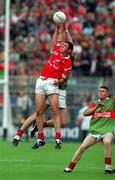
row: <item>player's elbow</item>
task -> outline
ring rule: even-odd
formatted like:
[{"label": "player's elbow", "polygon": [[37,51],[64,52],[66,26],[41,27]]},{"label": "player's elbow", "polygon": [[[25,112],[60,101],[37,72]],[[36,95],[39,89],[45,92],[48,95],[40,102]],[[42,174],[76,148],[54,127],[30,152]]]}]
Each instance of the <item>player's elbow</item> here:
[{"label": "player's elbow", "polygon": [[89,115],[87,111],[86,110],[83,114],[84,116],[88,116]]}]

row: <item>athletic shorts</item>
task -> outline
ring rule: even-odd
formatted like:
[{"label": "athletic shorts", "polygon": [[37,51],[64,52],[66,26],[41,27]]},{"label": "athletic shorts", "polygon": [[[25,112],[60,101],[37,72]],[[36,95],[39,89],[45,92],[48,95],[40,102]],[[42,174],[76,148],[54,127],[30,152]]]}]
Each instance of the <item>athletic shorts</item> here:
[{"label": "athletic shorts", "polygon": [[53,84],[54,80],[57,80],[53,78],[44,79],[43,77],[39,77],[37,80],[35,89],[35,93],[42,94],[50,95],[51,94],[55,94],[53,93],[59,94],[59,89],[58,85],[55,85]]},{"label": "athletic shorts", "polygon": [[107,136],[105,135],[109,134],[113,136],[112,132],[107,133],[102,135],[93,134],[89,133],[88,135],[94,138],[98,141],[102,140],[104,136]]},{"label": "athletic shorts", "polygon": [[[66,90],[63,90],[59,89],[59,106],[57,107],[62,108],[64,108],[65,110],[66,106]],[[46,100],[46,104],[49,104],[48,100]]]}]

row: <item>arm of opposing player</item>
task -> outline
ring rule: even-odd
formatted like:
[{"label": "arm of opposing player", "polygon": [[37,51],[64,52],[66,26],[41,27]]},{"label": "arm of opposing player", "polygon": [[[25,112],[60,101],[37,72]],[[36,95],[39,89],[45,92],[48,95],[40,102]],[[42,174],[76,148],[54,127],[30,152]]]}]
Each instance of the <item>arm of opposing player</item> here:
[{"label": "arm of opposing player", "polygon": [[96,106],[92,108],[89,108],[86,110],[85,111],[83,114],[85,116],[90,116],[91,115],[96,111],[97,107]]},{"label": "arm of opposing player", "polygon": [[62,74],[62,77],[60,79],[54,80],[54,84],[56,85],[60,85],[61,84],[65,81],[69,81],[68,80],[70,77],[70,73],[72,72],[70,72],[66,75]]},{"label": "arm of opposing player", "polygon": [[69,79],[72,72],[71,69],[72,71],[72,67],[67,67],[69,68],[65,68],[62,74],[62,76],[60,80],[59,79],[60,84],[67,80],[68,82],[68,78]]},{"label": "arm of opposing player", "polygon": [[71,60],[69,61],[65,61],[63,72],[61,78],[63,81],[67,79],[68,79],[68,76],[69,78],[72,72],[72,61]]},{"label": "arm of opposing player", "polygon": [[90,103],[88,107],[84,112],[84,114],[83,112],[84,116],[88,116],[93,115],[94,112],[100,107],[104,106],[104,103],[99,101],[96,105],[94,103]]}]

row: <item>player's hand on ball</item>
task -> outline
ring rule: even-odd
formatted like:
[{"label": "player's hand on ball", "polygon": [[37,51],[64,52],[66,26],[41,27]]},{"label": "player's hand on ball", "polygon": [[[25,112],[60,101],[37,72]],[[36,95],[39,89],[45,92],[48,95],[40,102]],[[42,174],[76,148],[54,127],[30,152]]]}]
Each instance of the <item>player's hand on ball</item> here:
[{"label": "player's hand on ball", "polygon": [[64,24],[60,24],[59,33],[63,33],[65,30]]},{"label": "player's hand on ball", "polygon": [[65,29],[66,30],[68,30],[69,26],[67,22],[64,23]]},{"label": "player's hand on ball", "polygon": [[65,22],[66,20],[66,16],[64,12],[60,11],[59,11],[55,13],[54,13],[53,17],[53,21],[57,24],[61,24]]}]

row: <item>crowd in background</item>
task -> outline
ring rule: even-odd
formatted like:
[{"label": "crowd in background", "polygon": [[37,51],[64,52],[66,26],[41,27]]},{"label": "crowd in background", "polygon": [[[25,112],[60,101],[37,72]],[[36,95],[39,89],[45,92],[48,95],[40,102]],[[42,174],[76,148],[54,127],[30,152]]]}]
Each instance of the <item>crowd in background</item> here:
[{"label": "crowd in background", "polygon": [[[71,34],[74,41],[74,50],[75,58],[73,66],[73,77],[84,76],[114,77],[115,71],[115,6],[115,0],[50,0],[11,0],[10,19],[10,61],[9,65],[10,71],[10,75],[31,75],[38,76],[41,69],[43,65],[47,59],[51,40],[55,25],[52,19],[54,12],[60,10],[66,13],[67,17],[67,21],[71,30]],[[0,64],[3,63],[4,53],[4,34],[5,18],[4,14],[0,14]]]}]

